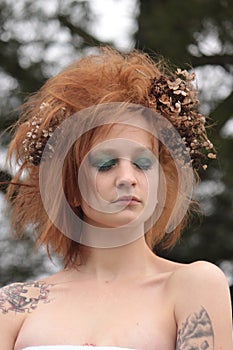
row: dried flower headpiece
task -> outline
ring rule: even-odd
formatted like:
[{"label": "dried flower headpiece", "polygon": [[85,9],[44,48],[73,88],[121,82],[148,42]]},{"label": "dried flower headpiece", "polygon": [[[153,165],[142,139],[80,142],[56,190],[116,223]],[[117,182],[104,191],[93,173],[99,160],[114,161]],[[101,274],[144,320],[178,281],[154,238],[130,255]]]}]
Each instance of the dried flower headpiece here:
[{"label": "dried flower headpiece", "polygon": [[[152,108],[166,117],[176,129],[179,133],[186,148],[184,152],[179,145],[172,145],[172,139],[170,135],[170,130],[166,129],[162,131],[164,138],[166,144],[173,148],[176,147],[177,157],[182,151],[182,160],[186,159],[191,160],[193,168],[198,170],[202,167],[205,171],[207,165],[202,163],[208,158],[212,159],[217,158],[213,150],[213,145],[207,137],[205,126],[205,117],[198,113],[196,107],[199,102],[197,98],[197,92],[192,83],[195,77],[194,73],[190,74],[185,70],[177,69],[176,75],[169,77],[162,75],[158,78],[152,79],[149,89],[149,108]],[[60,108],[56,113],[56,117],[51,120],[48,126],[42,129],[43,118],[44,114],[48,113],[51,107],[49,102],[43,102],[40,106],[40,111],[31,120],[27,122],[28,128],[25,139],[23,141],[24,160],[29,162],[35,165],[39,165],[42,157],[43,151],[48,140],[52,135],[58,125],[64,120],[68,113],[65,107]],[[144,73],[137,69],[138,72],[144,75]],[[53,152],[52,145],[50,145],[51,152]]]},{"label": "dried flower headpiece", "polygon": [[[34,165],[39,165],[41,161],[42,157],[43,151],[49,138],[53,135],[53,133],[57,127],[64,119],[66,112],[66,108],[64,107],[60,108],[56,114],[56,118],[51,121],[50,122],[48,127],[41,130],[41,127],[43,120],[42,116],[47,112],[48,112],[50,108],[50,104],[44,101],[40,106],[40,110],[37,115],[33,116],[31,120],[27,122],[28,129],[29,129],[24,140],[23,141],[24,159]],[[49,144],[49,148],[53,153],[53,146]]]},{"label": "dried flower headpiece", "polygon": [[[192,82],[195,78],[195,74],[187,72],[186,70],[177,69],[176,76],[167,77],[163,75],[152,80],[149,92],[149,103],[152,108],[166,116],[166,117],[178,131],[186,147],[186,152],[188,152],[192,163],[193,168],[199,170],[201,167],[205,170],[208,166],[202,162],[208,158],[213,159],[217,157],[213,150],[213,145],[207,137],[205,126],[206,120],[204,116],[197,112],[197,106],[199,102],[197,98],[197,92]],[[168,144],[172,142],[170,135],[169,130],[163,130],[165,140]]]}]

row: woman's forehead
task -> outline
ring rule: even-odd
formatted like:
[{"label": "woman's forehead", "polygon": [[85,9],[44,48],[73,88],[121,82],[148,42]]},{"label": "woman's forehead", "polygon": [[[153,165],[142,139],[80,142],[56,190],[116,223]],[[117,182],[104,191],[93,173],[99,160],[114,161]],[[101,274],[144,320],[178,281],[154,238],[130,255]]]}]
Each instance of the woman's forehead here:
[{"label": "woman's forehead", "polygon": [[147,124],[147,128],[143,128],[143,126],[136,126],[123,123],[116,123],[111,125],[103,126],[99,129],[94,138],[92,143],[92,147],[97,145],[103,143],[108,140],[116,145],[120,145],[124,140],[129,142],[136,143],[144,147],[151,149],[154,143],[153,139],[155,139],[153,135],[149,131]]}]

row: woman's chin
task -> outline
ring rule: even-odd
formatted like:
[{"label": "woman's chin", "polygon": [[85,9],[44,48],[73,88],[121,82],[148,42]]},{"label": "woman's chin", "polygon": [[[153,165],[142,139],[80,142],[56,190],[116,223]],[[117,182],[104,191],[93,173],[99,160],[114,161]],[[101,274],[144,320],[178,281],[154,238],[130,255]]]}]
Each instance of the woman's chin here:
[{"label": "woman's chin", "polygon": [[122,216],[122,212],[120,216],[118,213],[116,218],[116,215],[106,218],[103,219],[105,220],[100,220],[100,216],[97,221],[86,217],[85,216],[84,220],[86,223],[92,226],[100,228],[117,228],[136,227],[140,225],[144,224],[147,219],[147,218],[142,217],[142,215],[135,215],[131,213],[124,213]]}]

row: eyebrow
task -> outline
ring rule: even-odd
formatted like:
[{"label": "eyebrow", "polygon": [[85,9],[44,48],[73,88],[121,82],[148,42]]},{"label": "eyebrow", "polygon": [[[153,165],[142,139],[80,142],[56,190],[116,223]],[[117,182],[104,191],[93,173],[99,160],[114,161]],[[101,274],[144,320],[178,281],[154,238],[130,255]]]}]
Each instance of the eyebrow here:
[{"label": "eyebrow", "polygon": [[[110,155],[115,154],[118,150],[115,148],[107,147],[109,148],[102,148],[90,151],[89,155],[92,156],[99,153]],[[133,149],[133,153],[142,153],[148,151],[148,150],[153,153],[153,151],[152,147],[148,147],[144,146],[146,147],[138,147]]]}]

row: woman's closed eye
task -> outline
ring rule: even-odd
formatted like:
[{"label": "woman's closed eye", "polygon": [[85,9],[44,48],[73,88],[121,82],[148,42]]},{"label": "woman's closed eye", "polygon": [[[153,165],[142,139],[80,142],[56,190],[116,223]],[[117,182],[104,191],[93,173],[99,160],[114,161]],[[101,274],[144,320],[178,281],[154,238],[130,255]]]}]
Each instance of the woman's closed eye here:
[{"label": "woman's closed eye", "polygon": [[135,165],[135,166],[142,170],[149,170],[151,169],[153,165],[153,161],[149,158],[145,157],[141,157],[137,159],[132,163]]},{"label": "woman's closed eye", "polygon": [[114,159],[116,158],[112,159],[105,159],[107,160],[102,159],[98,160],[94,160],[91,164],[93,166],[96,168],[97,168],[97,170],[102,172],[110,170],[112,168],[117,165],[118,161],[118,159]]},{"label": "woman's closed eye", "polygon": [[[93,166],[99,171],[101,172],[105,172],[109,170],[118,165],[119,161],[119,159],[117,158],[113,158],[111,159],[97,159],[92,161],[91,164]],[[145,157],[141,157],[139,158],[131,161],[133,165],[137,167],[138,169],[146,171],[151,169],[153,165],[153,161],[149,158]]]}]

